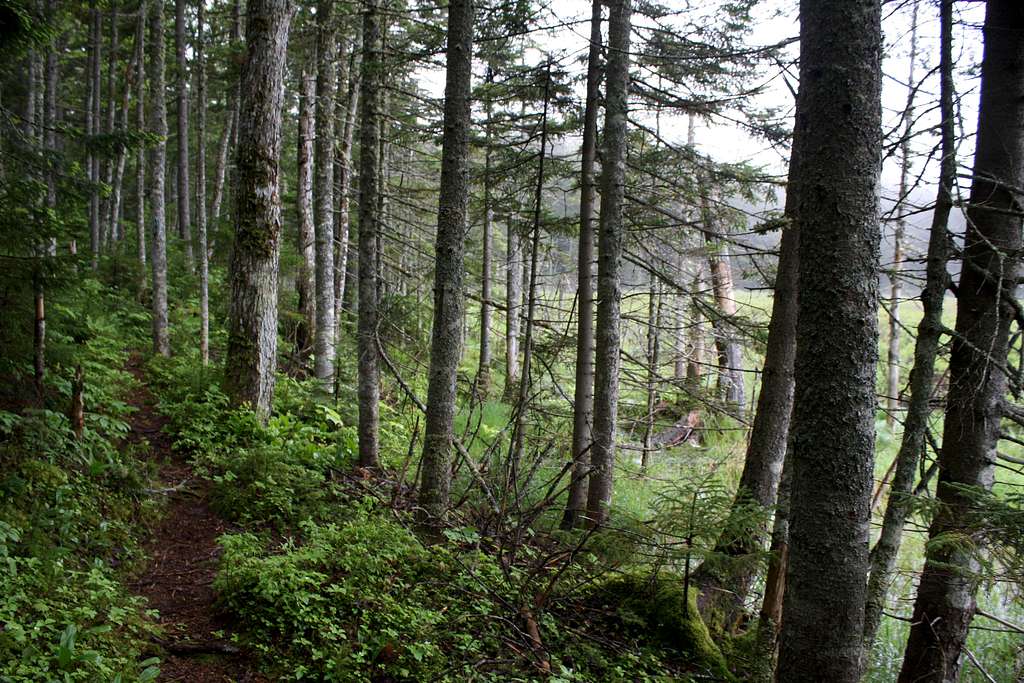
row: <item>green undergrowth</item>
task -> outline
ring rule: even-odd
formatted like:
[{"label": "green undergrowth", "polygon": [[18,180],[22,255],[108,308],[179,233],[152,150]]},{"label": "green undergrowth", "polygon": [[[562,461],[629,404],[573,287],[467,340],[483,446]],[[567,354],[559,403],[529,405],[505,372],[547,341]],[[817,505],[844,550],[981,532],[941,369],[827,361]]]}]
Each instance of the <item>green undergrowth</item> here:
[{"label": "green undergrowth", "polygon": [[[129,592],[124,580],[142,559],[138,540],[146,523],[155,517],[157,507],[145,493],[151,474],[134,450],[118,443],[128,430],[129,409],[124,397],[133,379],[122,369],[127,361],[126,347],[141,345],[145,319],[142,313],[88,279],[74,302],[56,302],[50,309],[50,353],[45,400],[8,401],[0,413],[0,681],[151,681],[158,675],[157,660],[145,657],[151,630],[142,600]],[[67,413],[72,391],[72,368],[81,365],[85,380],[85,427],[80,439],[75,437]],[[31,393],[31,367],[11,365],[3,371],[17,377],[26,394]]]},{"label": "green undergrowth", "polygon": [[[272,420],[262,426],[248,411],[232,408],[220,388],[218,372],[200,370],[189,358],[153,359],[148,369],[176,447],[189,454],[198,471],[212,482],[213,504],[240,529],[220,537],[223,553],[215,585],[220,607],[237,627],[234,637],[255,655],[273,680],[376,681],[621,681],[730,680],[719,651],[714,649],[700,620],[682,616],[669,627],[671,610],[682,609],[682,602],[667,603],[657,612],[641,614],[633,601],[602,610],[585,607],[594,600],[593,586],[604,584],[613,553],[579,548],[576,562],[549,561],[582,539],[580,532],[548,537],[531,534],[512,552],[465,522],[429,542],[417,533],[406,500],[408,488],[396,487],[412,430],[399,422],[386,428],[383,462],[393,464],[378,480],[355,471],[356,434],[341,409],[316,401],[313,385],[280,378]],[[682,636],[649,638],[646,633],[667,633],[675,627]],[[664,596],[675,595],[666,576]],[[615,624],[611,636],[599,629]],[[541,645],[528,633],[534,626]]]}]

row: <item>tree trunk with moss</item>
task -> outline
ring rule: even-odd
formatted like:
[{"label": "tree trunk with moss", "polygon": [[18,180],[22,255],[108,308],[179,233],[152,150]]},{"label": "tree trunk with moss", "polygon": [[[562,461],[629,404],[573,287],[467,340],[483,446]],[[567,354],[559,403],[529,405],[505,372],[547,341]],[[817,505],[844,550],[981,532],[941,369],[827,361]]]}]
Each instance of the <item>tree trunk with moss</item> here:
[{"label": "tree trunk with moss", "polygon": [[789,557],[779,658],[779,680],[790,682],[829,680],[838,683],[855,683],[861,677],[861,655],[874,449],[875,389],[878,348],[878,306],[879,228],[877,190],[881,156],[881,10],[879,0],[851,4],[843,0],[805,0],[801,3],[800,108],[797,119],[799,145],[797,222],[800,233],[795,394],[793,421],[793,481],[790,504]]},{"label": "tree trunk with moss", "polygon": [[289,0],[250,0],[248,7],[247,56],[241,72],[242,97],[239,112],[238,171],[234,239],[229,277],[231,292],[225,377],[225,389],[235,404],[250,404],[263,421],[268,419],[271,409],[276,367],[277,319],[277,292],[281,227],[281,205],[279,183],[284,70],[289,31],[294,9]]},{"label": "tree trunk with moss", "polygon": [[451,0],[448,13],[446,86],[444,105],[441,176],[435,258],[434,307],[426,418],[419,503],[425,520],[435,520],[444,516],[448,507],[451,482],[451,452],[453,445],[453,426],[456,404],[456,373],[461,352],[460,342],[464,301],[463,283],[464,239],[467,218],[469,187],[469,135],[471,124],[471,97],[473,18],[473,4],[468,0]]}]

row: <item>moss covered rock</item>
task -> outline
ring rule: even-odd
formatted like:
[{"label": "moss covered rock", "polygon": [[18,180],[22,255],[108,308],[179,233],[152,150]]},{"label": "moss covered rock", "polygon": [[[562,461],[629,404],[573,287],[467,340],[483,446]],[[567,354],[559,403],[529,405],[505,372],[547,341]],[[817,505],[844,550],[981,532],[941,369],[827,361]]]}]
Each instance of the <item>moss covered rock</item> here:
[{"label": "moss covered rock", "polygon": [[700,671],[722,681],[734,681],[721,651],[713,640],[697,609],[697,591],[692,585],[685,600],[682,581],[679,577],[661,577],[648,575],[626,574],[614,578],[598,586],[594,597],[613,610],[626,629],[639,638],[654,638],[674,655]]}]

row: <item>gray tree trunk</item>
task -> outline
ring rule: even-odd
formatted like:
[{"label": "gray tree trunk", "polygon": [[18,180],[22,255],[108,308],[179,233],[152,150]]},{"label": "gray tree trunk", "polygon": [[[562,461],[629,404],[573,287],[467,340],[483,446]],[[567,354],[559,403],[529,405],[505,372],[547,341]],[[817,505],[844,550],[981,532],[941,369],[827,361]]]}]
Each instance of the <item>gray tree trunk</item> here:
[{"label": "gray tree trunk", "polygon": [[316,119],[314,198],[316,217],[316,309],[314,373],[326,393],[332,391],[335,371],[334,270],[334,169],[335,119],[333,115],[337,83],[336,21],[333,12],[334,0],[317,0],[317,109],[320,114]]},{"label": "gray tree trunk", "polygon": [[[97,7],[95,0],[90,0],[89,6],[90,26],[88,69],[88,103],[86,113],[86,136],[96,136],[100,133],[101,103],[101,70],[102,54],[101,39],[102,25],[100,11]],[[98,269],[102,237],[101,233],[99,183],[100,179],[100,158],[90,151],[87,157],[87,170],[91,186],[88,213],[90,240],[91,266],[94,271]]]},{"label": "gray tree trunk", "polygon": [[580,202],[580,230],[577,259],[578,285],[578,311],[572,445],[571,455],[573,463],[566,507],[561,523],[562,529],[570,529],[577,525],[587,502],[587,486],[591,452],[594,399],[594,292],[593,274],[595,225],[597,133],[600,98],[602,32],[601,0],[595,0],[592,5],[582,148]]},{"label": "gray tree trunk", "polygon": [[[485,158],[483,183],[484,183],[482,239],[481,246],[481,295],[479,337],[479,361],[476,385],[481,396],[487,396],[490,384],[491,349],[490,336],[491,321],[492,237],[493,211],[491,190],[492,176],[492,132],[491,128],[492,104],[490,97],[486,103],[485,112],[486,121],[485,126],[484,154]],[[489,83],[493,78],[491,70],[488,66],[487,77]]]},{"label": "gray tree trunk", "polygon": [[[209,258],[207,234],[206,193],[206,161],[205,148],[206,136],[207,94],[206,69],[204,40],[205,3],[201,0],[197,4],[197,32],[195,50],[195,68],[197,72],[197,148],[196,171],[196,224],[198,236],[200,291],[200,351],[201,361],[204,366],[209,364]],[[180,5],[185,0],[178,0]]]},{"label": "gray tree trunk", "polygon": [[516,395],[519,379],[519,356],[520,312],[522,301],[522,270],[523,250],[522,239],[515,222],[514,214],[510,211],[506,218],[506,235],[507,239],[506,260],[506,322],[505,329],[506,351],[505,355],[506,375],[503,399],[510,402]]},{"label": "gray tree trunk", "polygon": [[800,233],[797,335],[793,429],[793,481],[790,505],[789,561],[780,647],[779,679],[785,681],[827,681],[850,683],[859,681],[873,469],[876,365],[878,353],[877,309],[878,305],[879,227],[877,193],[881,146],[880,0],[853,4],[840,0],[804,0],[801,4],[800,96],[798,102],[799,152],[797,221]]},{"label": "gray tree trunk", "polygon": [[[138,277],[138,288],[140,296],[145,288],[147,259],[145,210],[146,180],[145,148],[139,145],[136,155],[136,225]],[[146,131],[146,83],[144,59],[145,51],[145,29],[147,14],[147,0],[140,0],[138,20],[135,37],[140,55],[140,61],[137,68],[135,123],[138,131]]]},{"label": "gray tree trunk", "polygon": [[443,518],[448,508],[451,482],[451,455],[456,398],[456,372],[461,353],[460,333],[464,311],[463,273],[464,265],[464,237],[467,219],[469,188],[469,135],[471,124],[471,99],[473,20],[473,6],[471,0],[450,0],[448,15],[446,84],[444,105],[441,177],[436,244],[433,324],[419,504],[425,521]]},{"label": "gray tree trunk", "polygon": [[1024,184],[1024,7],[1013,0],[989,0],[986,11],[977,139],[957,306],[957,316],[949,367],[950,378],[936,498],[940,504],[929,528],[929,541],[950,536],[972,538],[974,543],[928,543],[924,570],[918,588],[911,631],[899,680],[950,683],[958,680],[959,662],[976,604],[978,560],[969,546],[984,542],[973,519],[971,499],[958,486],[988,491],[994,482],[995,456],[1007,383],[1006,370],[1009,332],[1015,313],[1009,302],[1017,287],[1022,234],[1020,187]]},{"label": "gray tree trunk", "polygon": [[186,0],[175,0],[176,91],[177,153],[177,219],[178,233],[184,243],[187,265],[192,270],[195,266],[191,229],[189,162],[189,136],[188,85],[186,51],[185,12]]},{"label": "gray tree trunk", "polygon": [[[346,296],[346,288],[352,285],[348,279],[351,237],[350,202],[352,179],[352,152],[356,119],[358,115],[362,76],[361,69],[361,31],[356,36],[352,46],[351,62],[348,67],[349,76],[345,84],[346,96],[337,102],[337,109],[343,112],[345,122],[339,142],[336,157],[336,176],[339,206],[335,228],[335,275],[334,279],[335,301],[335,321],[336,331],[340,324],[341,314]],[[339,95],[342,84],[339,78]]]},{"label": "gray tree trunk", "polygon": [[608,55],[606,70],[606,97],[601,199],[598,241],[597,310],[595,330],[595,360],[594,407],[591,458],[592,467],[588,487],[587,517],[589,525],[600,526],[607,521],[611,504],[616,448],[616,433],[620,354],[621,263],[624,232],[623,215],[627,137],[627,103],[629,87],[629,58],[632,0],[610,0]]},{"label": "gray tree trunk", "polygon": [[[119,33],[118,8],[116,0],[111,0],[109,7],[109,46],[107,58],[107,98],[106,119],[103,133],[112,137],[115,131],[117,104],[116,70],[119,50]],[[114,210],[113,195],[102,198],[100,214],[101,226],[101,246],[106,247],[115,239],[113,228],[113,216]],[[103,177],[104,183],[109,187],[113,188],[116,160],[108,157],[102,164],[104,168]]]},{"label": "gray tree trunk", "polygon": [[[935,372],[935,363],[943,327],[942,318],[944,297],[949,277],[947,270],[948,248],[947,224],[952,205],[951,191],[956,179],[952,68],[952,0],[943,0],[940,14],[940,90],[941,134],[939,187],[929,237],[925,286],[921,293],[923,313],[918,329],[910,380],[909,394],[900,447],[895,462],[895,472],[879,538],[871,552],[869,563],[870,571],[865,612],[864,641],[865,652],[869,652],[873,646],[881,620],[901,543],[903,528],[910,510],[908,505],[916,476],[920,455],[926,447],[926,437]],[[914,12],[916,28],[917,3]]]},{"label": "gray tree trunk", "polygon": [[363,18],[363,39],[362,80],[365,90],[361,105],[360,152],[359,243],[359,303],[357,329],[359,422],[359,464],[363,467],[377,467],[379,458],[379,364],[377,343],[378,325],[378,279],[375,269],[381,221],[379,210],[380,180],[379,176],[382,91],[384,73],[380,8],[375,0],[369,0]]},{"label": "gray tree trunk", "polygon": [[890,427],[894,426],[896,414],[900,406],[900,344],[902,327],[899,308],[902,291],[902,277],[906,221],[903,217],[909,203],[907,195],[910,167],[910,138],[913,131],[914,117],[914,101],[916,92],[915,75],[915,66],[917,55],[918,6],[916,0],[913,5],[910,43],[909,70],[907,85],[909,91],[906,105],[903,113],[904,123],[900,147],[901,167],[897,205],[895,210],[899,213],[893,235],[893,258],[890,277],[889,310],[889,335],[887,351],[887,382],[886,386],[887,420]]},{"label": "gray tree trunk", "polygon": [[313,210],[314,127],[315,107],[315,76],[303,69],[297,142],[298,146],[297,153],[298,170],[297,177],[298,250],[302,257],[298,270],[296,286],[298,295],[298,306],[301,319],[296,335],[296,358],[303,363],[308,359],[314,337],[316,318],[315,273],[316,269],[315,246],[315,232]]},{"label": "gray tree trunk", "polygon": [[150,173],[151,177],[150,198],[153,216],[150,246],[151,277],[154,351],[165,356],[170,356],[168,323],[166,205],[165,187],[166,171],[166,141],[168,129],[165,95],[165,71],[164,0],[153,0],[150,16],[150,36],[151,40],[149,85],[150,89],[151,132],[159,137],[152,149],[150,159]]},{"label": "gray tree trunk", "polygon": [[263,420],[270,415],[276,368],[277,320],[277,293],[281,224],[279,181],[284,70],[289,30],[294,7],[289,0],[249,0],[247,20],[247,56],[242,68],[237,161],[238,175],[235,217],[235,231],[229,278],[231,289],[225,383],[226,392],[236,404],[248,403]]}]

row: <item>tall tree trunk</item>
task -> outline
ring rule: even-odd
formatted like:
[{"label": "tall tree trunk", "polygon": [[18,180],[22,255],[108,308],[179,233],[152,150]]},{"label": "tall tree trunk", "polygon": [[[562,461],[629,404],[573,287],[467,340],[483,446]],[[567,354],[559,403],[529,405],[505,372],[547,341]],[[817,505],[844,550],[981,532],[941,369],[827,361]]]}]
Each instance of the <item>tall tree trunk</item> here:
[{"label": "tall tree trunk", "polygon": [[298,307],[301,319],[296,335],[296,357],[302,364],[307,360],[313,342],[316,318],[315,275],[316,264],[315,251],[315,232],[312,199],[314,156],[315,76],[303,69],[297,142],[298,146],[297,153],[298,169],[297,178],[298,249],[302,257],[297,276]]},{"label": "tall tree trunk", "polygon": [[433,324],[419,504],[426,518],[441,519],[447,512],[451,482],[451,453],[456,402],[456,373],[460,355],[460,331],[464,312],[463,301],[464,236],[467,219],[469,187],[469,133],[471,125],[471,102],[473,7],[471,0],[450,0],[448,16],[446,85],[444,104],[441,175],[436,244]]},{"label": "tall tree trunk", "polygon": [[166,202],[165,192],[167,120],[165,94],[164,0],[154,0],[150,17],[151,51],[149,76],[152,126],[151,131],[159,138],[152,149],[150,158],[152,226],[150,259],[152,279],[152,306],[154,351],[165,356],[170,356],[168,321]]},{"label": "tall tree trunk", "polygon": [[[870,571],[865,612],[864,641],[865,653],[873,647],[880,623],[902,538],[903,527],[910,512],[909,504],[920,456],[926,447],[926,437],[935,372],[935,363],[943,327],[942,318],[944,297],[949,277],[947,270],[948,220],[952,205],[952,187],[956,180],[952,68],[952,0],[942,0],[940,14],[940,90],[941,134],[939,186],[929,236],[925,285],[921,293],[923,315],[919,324],[910,379],[909,397],[900,448],[895,461],[895,472],[879,538],[871,552],[869,562]],[[914,3],[915,30],[918,3]],[[913,88],[913,78],[908,84]]]},{"label": "tall tree trunk", "polygon": [[704,285],[704,264],[702,260],[696,264],[691,286],[690,298],[690,313],[691,317],[689,333],[690,343],[690,351],[687,358],[686,375],[686,384],[690,391],[699,396],[702,383],[704,364],[705,335],[704,330],[704,315],[699,301]]},{"label": "tall tree trunk", "polygon": [[[136,154],[136,235],[138,278],[137,287],[140,298],[145,290],[147,259],[145,208],[146,186],[146,149],[140,144]],[[147,0],[140,0],[136,32],[136,38],[140,59],[137,69],[135,122],[137,130],[141,132],[146,130],[146,102],[145,51],[145,27],[148,14]]]},{"label": "tall tree trunk", "polygon": [[989,491],[994,481],[995,456],[1007,383],[1005,366],[1014,311],[1008,300],[1016,292],[1021,244],[1021,198],[1015,194],[1024,183],[1024,7],[1012,0],[989,0],[986,11],[977,140],[957,307],[957,320],[952,344],[949,371],[950,380],[936,497],[940,504],[930,526],[925,567],[920,581],[900,681],[951,682],[958,680],[959,661],[976,604],[978,562],[971,543],[934,543],[938,538],[977,538],[981,532],[974,523],[970,498],[959,486]]},{"label": "tall tree trunk", "polygon": [[238,183],[235,216],[235,234],[230,267],[231,300],[229,310],[228,346],[225,373],[225,389],[235,403],[248,403],[264,421],[270,414],[276,369],[277,317],[277,292],[281,223],[279,181],[284,71],[289,30],[294,8],[289,0],[249,0],[247,19],[247,53],[241,74],[242,96],[239,109]]},{"label": "tall tree trunk", "polygon": [[361,67],[365,92],[361,104],[359,228],[359,304],[357,328],[359,423],[359,464],[363,467],[377,467],[379,455],[379,366],[377,342],[378,314],[378,279],[374,269],[377,261],[378,235],[381,229],[381,217],[379,211],[380,180],[379,176],[380,128],[382,115],[383,63],[381,20],[380,10],[377,0],[369,0],[363,20],[363,57]]},{"label": "tall tree trunk", "polygon": [[520,311],[522,303],[522,269],[523,251],[522,238],[515,223],[514,213],[510,211],[506,218],[507,247],[506,252],[506,323],[505,327],[506,349],[505,359],[506,375],[503,397],[507,402],[514,399],[519,382],[519,359]]},{"label": "tall tree trunk", "polygon": [[224,121],[218,147],[218,154],[214,172],[214,191],[209,215],[215,226],[219,223],[226,181],[229,158],[229,149],[233,136],[235,117],[233,111],[228,111]]},{"label": "tall tree trunk", "polygon": [[[479,335],[479,361],[476,385],[478,391],[482,397],[487,397],[490,387],[491,345],[491,322],[492,238],[493,210],[491,190],[492,176],[492,131],[491,120],[493,113],[491,96],[489,95],[485,105],[484,174],[483,218],[481,248],[481,295]],[[493,81],[493,70],[488,66],[486,79],[489,84]]]},{"label": "tall tree trunk", "polygon": [[[115,242],[119,242],[125,237],[122,223],[123,211],[123,181],[127,158],[127,150],[124,144],[118,143],[117,151],[111,183],[111,195],[108,220],[108,233]],[[119,130],[122,134],[127,132],[129,123],[132,90],[131,86],[134,78],[141,74],[139,65],[144,58],[140,43],[136,42],[130,62],[125,72],[125,82],[122,90],[121,107],[121,118]],[[116,95],[113,85],[111,91],[112,96]]]},{"label": "tall tree trunk", "polygon": [[895,208],[898,214],[893,236],[893,258],[890,277],[889,310],[889,335],[887,351],[887,421],[890,427],[894,427],[896,414],[900,406],[900,344],[902,327],[899,308],[902,291],[902,277],[906,221],[903,215],[908,204],[908,183],[911,164],[910,157],[910,142],[914,121],[914,101],[916,92],[915,75],[915,66],[917,54],[918,2],[914,0],[912,9],[907,102],[903,113],[904,123],[900,147],[901,167],[897,204]]},{"label": "tall tree trunk", "polygon": [[[89,94],[86,115],[86,135],[92,137],[100,133],[101,89],[101,16],[95,0],[89,1],[90,30],[88,69],[87,77]],[[90,197],[88,210],[90,237],[91,266],[94,271],[98,269],[101,240],[100,207],[99,185],[100,179],[100,161],[98,156],[90,151],[87,156],[87,168],[90,184]]]},{"label": "tall tree trunk", "polygon": [[334,216],[334,167],[335,119],[333,115],[337,78],[336,21],[333,12],[334,0],[318,0],[317,9],[317,108],[320,114],[316,118],[315,164],[316,276],[315,376],[320,381],[325,392],[330,392],[333,386],[335,367],[334,276]]},{"label": "tall tree trunk", "polygon": [[[348,279],[351,237],[350,202],[352,179],[352,151],[354,138],[355,124],[359,111],[359,103],[362,77],[360,56],[362,51],[360,34],[357,34],[353,43],[344,98],[340,98],[336,108],[343,111],[345,121],[340,138],[336,155],[336,176],[339,206],[335,228],[335,274],[334,279],[335,301],[335,321],[336,331],[340,324],[341,314],[346,297],[346,288],[354,285]],[[339,94],[343,85],[339,79]]]},{"label": "tall tree trunk", "polygon": [[799,287],[793,428],[793,483],[790,506],[790,547],[779,662],[780,681],[859,681],[874,448],[875,385],[878,344],[877,328],[879,239],[877,188],[880,164],[881,14],[879,0],[854,4],[838,0],[802,0],[801,11],[800,95],[798,101],[799,152],[797,220],[800,232]]},{"label": "tall tree trunk", "polygon": [[[109,48],[107,58],[107,103],[104,133],[112,137],[115,130],[117,105],[116,70],[119,53],[118,9],[117,0],[111,0],[109,8]],[[114,240],[115,236],[113,232],[113,213],[114,209],[113,196],[102,198],[100,217],[101,223],[101,246],[107,246]],[[115,159],[108,157],[103,163],[104,170],[103,175],[104,184],[112,188],[114,179]]]},{"label": "tall tree trunk", "polygon": [[607,521],[611,505],[616,446],[616,432],[620,353],[621,261],[624,232],[623,218],[629,78],[629,56],[631,21],[631,0],[610,0],[608,55],[606,70],[606,113],[602,162],[602,183],[598,246],[598,264],[594,404],[591,456],[592,467],[588,489],[587,516],[589,525],[599,526]]},{"label": "tall tree trunk", "polygon": [[578,311],[573,418],[572,455],[573,463],[566,507],[561,523],[562,529],[570,529],[577,525],[587,502],[587,477],[590,464],[594,402],[594,301],[593,278],[596,187],[597,130],[600,100],[602,32],[601,0],[593,0],[591,9],[590,42],[588,54],[587,81],[582,148],[580,202],[580,230],[577,256],[578,290]]},{"label": "tall tree trunk", "polygon": [[[207,104],[206,99],[206,66],[204,50],[204,41],[205,1],[201,0],[197,4],[197,30],[195,50],[195,68],[197,72],[197,148],[196,171],[196,223],[198,235],[200,290],[200,351],[201,361],[204,366],[209,363],[209,256],[207,240],[206,187],[206,157],[205,153]],[[185,0],[178,0],[180,5]]]},{"label": "tall tree trunk", "polygon": [[176,107],[177,139],[177,220],[178,232],[185,245],[186,262],[191,270],[195,265],[192,241],[190,203],[189,156],[189,126],[186,48],[185,11],[186,0],[175,0],[176,88],[177,92]]}]

